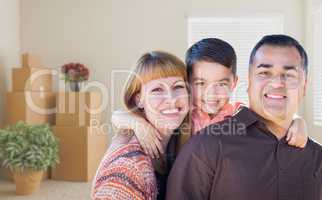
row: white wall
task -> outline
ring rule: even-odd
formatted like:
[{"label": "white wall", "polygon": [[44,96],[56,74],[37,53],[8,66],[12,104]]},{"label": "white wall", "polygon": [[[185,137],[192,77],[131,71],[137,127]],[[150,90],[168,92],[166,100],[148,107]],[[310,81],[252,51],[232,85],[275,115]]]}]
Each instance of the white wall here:
[{"label": "white wall", "polygon": [[[304,40],[304,4],[302,0],[273,0],[269,1],[247,0],[240,1],[232,0],[201,0],[197,1],[175,0],[97,0],[22,0],[22,12],[21,22],[22,32],[22,50],[31,52],[41,55],[47,66],[56,67],[68,61],[80,61],[90,66],[92,73],[92,79],[104,82],[111,92],[110,74],[113,69],[127,69],[131,67],[142,53],[150,50],[159,49],[166,50],[175,54],[182,58],[187,47],[187,33],[186,20],[188,16],[209,16],[213,15],[234,16],[256,13],[279,13],[285,15],[285,31],[302,41]],[[116,82],[117,95],[114,99],[118,100],[117,105],[121,104],[120,91],[123,86],[125,75]]]},{"label": "white wall", "polygon": [[[312,75],[313,67],[315,67],[313,64],[313,58],[314,60],[313,51],[313,46],[314,42],[321,42],[319,41],[313,41],[314,32],[313,25],[313,16],[315,12],[322,9],[322,2],[319,0],[307,0],[306,3],[306,32],[305,37],[306,49],[308,53],[309,61],[309,74],[310,74],[309,78],[307,95],[306,100],[306,120],[309,126],[308,125],[310,136],[311,136],[315,139],[322,144],[322,128],[321,126],[317,126],[313,124],[313,114],[312,110],[313,110],[312,106],[313,102],[312,89]],[[322,66],[318,66],[318,67],[322,67]]]},{"label": "white wall", "polygon": [[20,52],[20,0],[0,0],[0,61],[0,123],[3,124],[4,116],[5,96],[6,89],[10,87],[11,82],[11,68],[20,65],[20,60],[19,56]]}]

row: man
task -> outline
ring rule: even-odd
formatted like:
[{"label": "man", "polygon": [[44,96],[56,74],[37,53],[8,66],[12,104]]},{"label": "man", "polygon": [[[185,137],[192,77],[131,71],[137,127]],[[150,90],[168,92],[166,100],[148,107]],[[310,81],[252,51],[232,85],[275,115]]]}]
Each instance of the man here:
[{"label": "man", "polygon": [[286,136],[287,130],[305,94],[307,83],[308,62],[306,53],[302,46],[294,39],[285,35],[268,35],[257,43],[251,54],[249,72],[249,86],[248,91],[250,103],[250,108],[243,108],[231,118],[217,124],[212,125],[200,131],[199,135],[193,137],[180,153],[170,174],[167,187],[167,199],[171,200],[184,199],[252,200],[296,199],[322,200],[322,147],[310,139],[305,148],[300,149],[287,145]]}]

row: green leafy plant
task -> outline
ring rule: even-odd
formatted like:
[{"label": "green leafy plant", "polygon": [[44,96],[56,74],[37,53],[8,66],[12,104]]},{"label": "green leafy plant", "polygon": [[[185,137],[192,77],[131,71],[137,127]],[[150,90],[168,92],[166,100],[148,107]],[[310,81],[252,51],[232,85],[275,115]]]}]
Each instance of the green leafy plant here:
[{"label": "green leafy plant", "polygon": [[5,129],[0,130],[0,160],[2,160],[2,164],[4,167],[16,172],[32,171],[36,171],[47,170],[48,167],[53,167],[59,163],[58,146],[58,139],[53,133],[51,129],[48,124],[38,125],[30,125],[23,122],[18,122],[16,125],[9,126]]}]

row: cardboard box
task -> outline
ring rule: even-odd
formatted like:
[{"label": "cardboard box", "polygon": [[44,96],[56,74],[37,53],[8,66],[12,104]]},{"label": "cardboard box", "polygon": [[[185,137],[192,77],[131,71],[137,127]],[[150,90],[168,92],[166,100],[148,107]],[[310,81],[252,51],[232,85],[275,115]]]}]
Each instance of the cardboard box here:
[{"label": "cardboard box", "polygon": [[86,182],[91,181],[94,177],[96,173],[98,167],[107,149],[108,136],[97,128],[85,127],[62,127],[54,126],[53,131],[59,139],[59,147],[60,163],[56,167],[51,170],[51,178],[55,180],[74,181],[82,181]]},{"label": "cardboard box", "polygon": [[10,170],[2,167],[0,167],[0,178],[7,180],[13,181],[13,176]]},{"label": "cardboard box", "polygon": [[22,66],[25,67],[41,67],[42,65],[42,64],[41,60],[39,56],[32,54],[26,53],[22,55]]},{"label": "cardboard box", "polygon": [[53,87],[52,80],[52,76],[51,69],[47,68],[28,68],[24,67],[26,68],[14,68],[12,71],[12,89],[14,92],[33,91],[38,91],[51,92]]},{"label": "cardboard box", "polygon": [[72,92],[64,93],[66,92],[61,92],[57,94],[57,100],[56,105],[57,103],[56,124],[58,126],[70,126],[74,127],[83,126],[95,126],[101,124],[102,112],[104,111],[99,108],[104,106],[102,106],[102,97],[101,93],[97,92]]},{"label": "cardboard box", "polygon": [[55,114],[56,94],[51,92],[8,92],[6,96],[6,124],[13,124],[19,121],[24,121],[31,124],[40,124],[47,123],[54,126],[55,120]]}]

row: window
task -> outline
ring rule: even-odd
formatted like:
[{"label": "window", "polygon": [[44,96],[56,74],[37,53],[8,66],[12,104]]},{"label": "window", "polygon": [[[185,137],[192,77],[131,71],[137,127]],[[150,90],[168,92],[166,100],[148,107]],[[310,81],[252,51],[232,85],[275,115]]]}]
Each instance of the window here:
[{"label": "window", "polygon": [[247,86],[248,74],[248,65],[250,53],[255,44],[265,35],[270,34],[278,34],[283,33],[283,17],[279,15],[273,15],[275,16],[255,17],[222,17],[200,18],[192,17],[188,18],[188,42],[189,48],[194,43],[204,38],[213,37],[222,39],[230,43],[235,49],[237,56],[237,70],[240,80],[238,85],[232,98],[232,101],[240,101],[248,104]]},{"label": "window", "polygon": [[313,53],[314,51],[313,58],[313,114],[314,124],[317,125],[322,125],[322,72],[322,39],[321,41],[322,35],[322,11],[320,11],[314,14],[314,31],[313,42],[314,40]]}]

